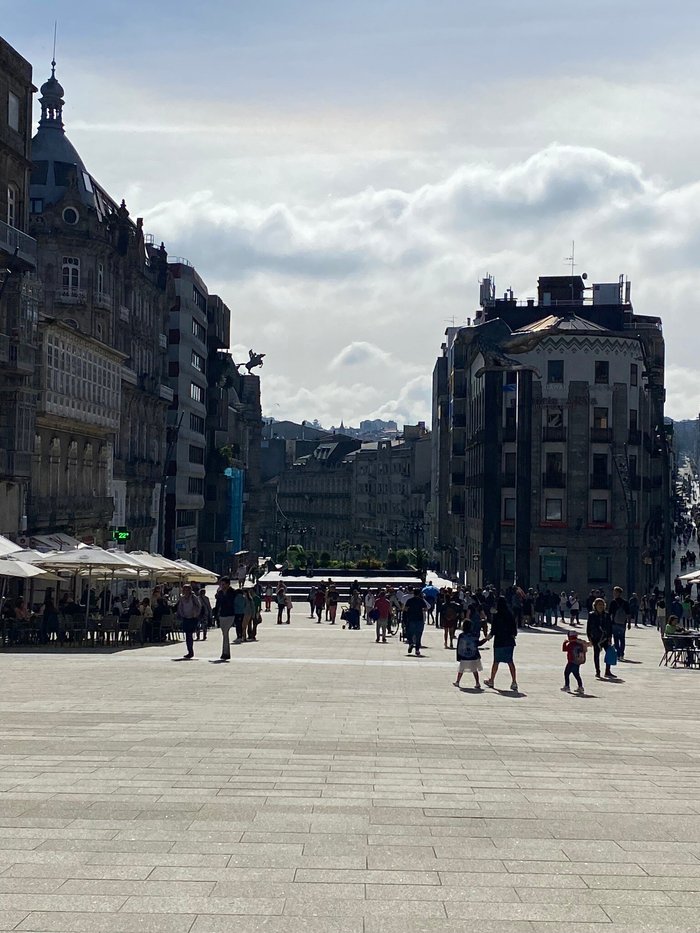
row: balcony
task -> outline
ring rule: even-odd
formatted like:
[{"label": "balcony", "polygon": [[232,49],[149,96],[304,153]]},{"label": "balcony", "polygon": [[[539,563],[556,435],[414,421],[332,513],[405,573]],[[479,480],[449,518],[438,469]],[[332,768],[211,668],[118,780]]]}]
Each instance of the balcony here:
[{"label": "balcony", "polygon": [[59,524],[70,525],[75,522],[89,523],[96,527],[108,524],[111,520],[114,509],[114,501],[112,497],[96,496],[56,496],[50,497],[31,497],[29,504],[29,511],[32,523],[43,528],[55,526]]},{"label": "balcony", "polygon": [[174,396],[174,392],[170,387],[160,383],[159,388],[159,396],[161,399],[170,403],[173,401]]},{"label": "balcony", "polygon": [[3,265],[8,265],[8,257],[13,258],[20,272],[29,272],[35,270],[37,258],[37,245],[36,240],[16,228],[11,226],[4,222],[0,221],[0,253],[8,254],[2,259]]},{"label": "balcony", "polygon": [[641,445],[642,439],[642,434],[640,430],[630,429],[628,433],[628,444],[631,446],[637,446]]},{"label": "balcony", "polygon": [[97,292],[94,297],[94,305],[95,307],[111,311],[113,306],[113,300],[111,295],[103,292]]},{"label": "balcony", "polygon": [[34,369],[35,361],[35,352],[34,347],[18,341],[5,334],[0,334],[0,363],[3,367],[3,374],[12,374],[31,375]]},{"label": "balcony", "polygon": [[542,475],[542,484],[544,488],[557,489],[563,489],[566,485],[566,478],[564,473],[560,472],[544,472]]},{"label": "balcony", "polygon": [[599,490],[611,488],[611,474],[598,474],[594,473],[590,475],[590,489]]},{"label": "balcony", "polygon": [[544,427],[542,430],[542,438],[543,442],[566,442],[567,438],[567,429],[563,426],[559,426],[557,427]]},{"label": "balcony", "polygon": [[60,304],[71,305],[83,305],[87,303],[87,291],[84,289],[69,287],[64,287],[57,290],[55,294],[55,301]]},{"label": "balcony", "polygon": [[590,439],[592,443],[612,443],[612,429],[608,428],[592,427],[590,434]]}]

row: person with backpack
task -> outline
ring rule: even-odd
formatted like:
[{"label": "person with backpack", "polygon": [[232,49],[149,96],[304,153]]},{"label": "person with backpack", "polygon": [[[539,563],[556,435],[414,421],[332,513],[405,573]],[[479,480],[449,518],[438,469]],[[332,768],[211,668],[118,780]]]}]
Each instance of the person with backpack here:
[{"label": "person with backpack", "polygon": [[483,689],[480,682],[479,674],[483,669],[479,648],[486,642],[487,638],[479,639],[480,628],[473,626],[467,617],[464,623],[464,629],[460,634],[457,641],[456,656],[459,666],[457,675],[453,685],[459,688],[462,676],[465,671],[472,672],[475,682],[475,689],[480,691]]},{"label": "person with backpack", "polygon": [[578,684],[576,691],[580,696],[585,693],[583,682],[580,673],[580,667],[585,663],[587,648],[592,646],[589,642],[579,639],[578,634],[575,630],[570,631],[567,639],[563,642],[562,651],[566,653],[567,657],[567,662],[564,671],[564,675],[565,683],[562,689],[565,692],[571,692],[570,687],[570,679],[572,675]]},{"label": "person with backpack", "polygon": [[613,598],[610,603],[609,608],[610,615],[612,622],[612,631],[614,646],[617,652],[618,660],[624,659],[626,643],[626,635],[627,625],[630,618],[630,610],[629,603],[623,599],[623,589],[616,585],[613,589]]}]

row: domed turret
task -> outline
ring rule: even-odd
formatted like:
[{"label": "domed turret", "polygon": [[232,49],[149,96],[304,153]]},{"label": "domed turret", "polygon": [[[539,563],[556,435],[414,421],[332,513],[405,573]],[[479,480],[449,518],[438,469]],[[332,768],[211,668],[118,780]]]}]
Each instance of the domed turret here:
[{"label": "domed turret", "polygon": [[52,63],[51,76],[41,87],[41,113],[40,126],[53,127],[63,131],[62,111],[64,103],[64,89],[55,76],[55,68],[56,64],[55,59]]}]

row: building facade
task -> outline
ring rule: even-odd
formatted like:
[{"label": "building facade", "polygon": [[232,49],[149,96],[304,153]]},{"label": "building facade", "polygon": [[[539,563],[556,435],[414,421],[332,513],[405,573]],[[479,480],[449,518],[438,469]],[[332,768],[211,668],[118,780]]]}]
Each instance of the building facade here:
[{"label": "building facade", "polygon": [[365,443],[353,455],[353,484],[351,510],[352,514],[353,541],[371,546],[376,556],[384,558],[389,549],[418,548],[432,551],[431,527],[428,516],[431,488],[431,435],[423,424],[405,426],[403,434],[399,439]]},{"label": "building facade", "polygon": [[166,251],[147,249],[140,219],[133,223],[123,201],[118,205],[90,174],[65,133],[63,121],[64,91],[53,72],[41,89],[41,120],[32,144],[33,164],[30,191],[30,231],[38,242],[38,272],[42,285],[38,310],[38,365],[34,381],[37,403],[28,523],[30,533],[67,532],[86,541],[105,543],[113,526],[129,528],[132,547],[153,547],[164,454],[165,414],[171,393],[164,384]]},{"label": "building facade", "polygon": [[580,276],[540,278],[537,301],[517,302],[511,294],[496,300],[489,280],[482,287],[482,306],[472,326],[451,329],[434,373],[434,425],[439,434],[434,447],[433,479],[444,564],[453,575],[474,585],[512,583],[585,593],[593,587],[645,587],[657,579],[663,560],[664,501],[668,499],[668,470],[659,436],[663,429],[664,345],[660,319],[633,314],[628,283],[593,285],[589,296]]},{"label": "building facade", "polygon": [[36,241],[28,235],[29,195],[29,178],[31,167],[31,115],[33,87],[31,65],[0,37],[0,534],[22,537],[27,527],[27,509],[35,428],[35,397],[33,381],[36,358],[36,327],[38,310],[39,286],[36,277]]}]

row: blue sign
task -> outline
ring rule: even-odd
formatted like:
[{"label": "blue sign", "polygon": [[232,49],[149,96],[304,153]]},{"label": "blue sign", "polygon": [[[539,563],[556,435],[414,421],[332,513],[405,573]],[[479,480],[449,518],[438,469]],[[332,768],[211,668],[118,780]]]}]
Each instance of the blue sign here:
[{"label": "blue sign", "polygon": [[235,553],[242,549],[243,519],[244,470],[232,467],[225,469],[225,474],[229,480],[230,518],[229,533],[228,537],[231,542],[231,553]]}]

